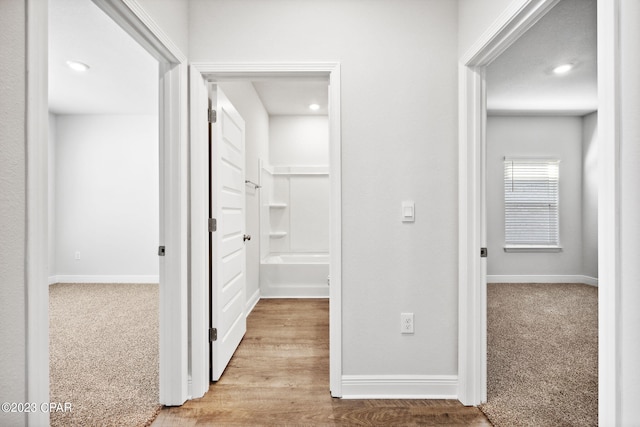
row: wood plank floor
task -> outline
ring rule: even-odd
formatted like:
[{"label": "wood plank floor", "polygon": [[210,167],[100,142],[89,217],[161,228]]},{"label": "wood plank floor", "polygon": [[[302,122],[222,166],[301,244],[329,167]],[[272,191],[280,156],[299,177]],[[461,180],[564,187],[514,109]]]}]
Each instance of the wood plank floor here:
[{"label": "wood plank floor", "polygon": [[465,406],[454,400],[347,400],[332,398],[329,393],[329,300],[307,299],[266,299],[259,302],[248,318],[247,333],[221,379],[212,385],[204,397],[190,401],[179,407],[163,408],[151,426],[157,427],[178,426],[226,426],[231,425],[254,426],[267,425],[360,426],[459,425],[492,426],[479,409]]}]

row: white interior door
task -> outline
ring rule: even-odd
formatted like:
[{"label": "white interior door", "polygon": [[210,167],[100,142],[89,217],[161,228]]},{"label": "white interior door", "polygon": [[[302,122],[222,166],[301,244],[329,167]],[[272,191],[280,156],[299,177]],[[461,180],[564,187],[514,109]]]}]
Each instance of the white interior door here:
[{"label": "white interior door", "polygon": [[214,382],[219,379],[244,335],[246,331],[246,299],[245,295],[246,269],[246,256],[244,240],[245,226],[245,176],[244,167],[245,125],[243,119],[218,86],[212,93],[212,106],[217,116],[211,130],[211,169],[210,196],[212,217],[216,219],[216,231],[211,233],[211,327],[215,329],[216,338],[211,342],[211,378]]}]

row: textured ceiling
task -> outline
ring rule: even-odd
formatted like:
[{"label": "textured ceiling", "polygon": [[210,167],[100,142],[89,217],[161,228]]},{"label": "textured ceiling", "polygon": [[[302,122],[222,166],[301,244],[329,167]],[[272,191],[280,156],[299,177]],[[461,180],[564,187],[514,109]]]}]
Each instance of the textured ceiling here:
[{"label": "textured ceiling", "polygon": [[[546,15],[492,63],[487,69],[487,107],[490,113],[532,113],[585,114],[597,110],[597,63],[596,0],[562,0]],[[575,69],[565,75],[555,75],[552,71],[554,67],[564,63],[575,63]]]}]

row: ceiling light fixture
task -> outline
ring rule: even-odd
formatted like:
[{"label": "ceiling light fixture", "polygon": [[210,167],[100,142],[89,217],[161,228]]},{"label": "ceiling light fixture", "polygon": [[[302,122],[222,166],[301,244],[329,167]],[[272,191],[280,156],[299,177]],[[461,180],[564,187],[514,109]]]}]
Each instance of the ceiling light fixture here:
[{"label": "ceiling light fixture", "polygon": [[83,72],[87,71],[90,67],[86,64],[78,61],[74,61],[68,60],[70,61],[66,61],[67,66],[73,70],[79,72]]},{"label": "ceiling light fixture", "polygon": [[573,69],[574,65],[572,64],[561,64],[563,65],[556,66],[553,70],[554,73],[557,74],[565,74]]},{"label": "ceiling light fixture", "polygon": [[320,109],[320,106],[319,105],[314,103],[315,104],[310,104],[309,107],[311,110],[316,111]]}]

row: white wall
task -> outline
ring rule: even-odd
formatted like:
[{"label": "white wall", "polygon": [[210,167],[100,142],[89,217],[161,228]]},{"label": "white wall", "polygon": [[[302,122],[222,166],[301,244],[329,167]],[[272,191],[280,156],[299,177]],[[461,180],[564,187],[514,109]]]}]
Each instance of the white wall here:
[{"label": "white wall", "polygon": [[188,56],[189,22],[189,1],[183,0],[136,0],[168,36],[184,55]]},{"label": "white wall", "polygon": [[582,157],[583,165],[582,182],[583,186],[582,199],[582,246],[583,250],[582,269],[584,275],[594,278],[598,278],[598,180],[597,123],[598,117],[597,112],[583,117],[582,121],[583,125],[582,130]]},{"label": "white wall", "polygon": [[[107,115],[61,115],[56,117],[55,150],[55,251],[56,257],[55,270],[52,274],[58,282],[158,282],[159,198],[158,120],[156,116],[142,115],[129,116]],[[80,252],[80,260],[75,259],[76,252]]]},{"label": "white wall", "polygon": [[640,129],[640,82],[638,78],[637,71],[640,66],[640,52],[637,47],[640,39],[640,3],[636,0],[621,0],[621,32],[620,37],[621,49],[620,54],[622,66],[620,91],[622,95],[621,112],[622,131],[621,136],[621,166],[620,184],[622,201],[620,214],[621,218],[621,258],[620,263],[621,293],[620,297],[621,309],[618,328],[622,342],[620,367],[621,415],[620,424],[626,426],[636,425],[640,419],[640,369],[638,363],[640,359],[640,311],[637,306],[640,296],[640,230],[640,199],[638,190],[640,181]]},{"label": "white wall", "polygon": [[459,7],[458,12],[458,50],[459,56],[464,55],[492,24],[496,21],[509,5],[516,2],[523,3],[523,0],[458,0]]},{"label": "white wall", "polygon": [[[582,121],[581,117],[524,117],[490,116],[487,120],[487,241],[489,253],[487,275],[544,275],[548,276],[567,275],[581,275],[583,271],[582,236]],[[517,253],[504,251],[504,157],[532,157],[560,159],[560,185],[559,189],[560,223],[560,241],[563,252],[553,253]]]},{"label": "white wall", "polygon": [[298,116],[275,115],[269,117],[269,159],[271,165],[298,166],[329,166],[329,161],[329,128],[327,116],[298,115]]},{"label": "white wall", "polygon": [[[220,83],[221,88],[245,121],[245,167],[246,179],[256,183],[260,183],[260,171],[259,160],[268,158],[269,128],[269,118],[251,82]],[[249,304],[253,303],[259,290],[259,273],[261,238],[260,231],[260,198],[262,189],[256,189],[248,185],[246,189],[246,233],[251,235],[252,239],[246,242],[247,273],[246,294]]]},{"label": "white wall", "polygon": [[[457,375],[457,95],[457,2],[448,0],[363,2],[352,0],[318,2],[310,0],[292,2],[285,0],[262,1],[198,0],[190,3],[190,60],[195,61],[298,61],[337,61],[341,63],[342,208],[343,313],[343,374],[368,376],[377,375]],[[414,312],[416,333],[411,336],[401,335],[399,325],[401,312]],[[416,223],[401,223],[401,202],[406,199],[416,200]]]},{"label": "white wall", "polygon": [[[25,256],[26,201],[25,110],[26,60],[25,37],[26,31],[25,2],[15,1],[1,1],[0,7],[0,86],[2,93],[0,97],[0,190],[0,271],[0,340],[0,385],[0,402],[19,402],[27,400],[26,343]],[[0,412],[0,425],[22,425],[26,423],[26,414]]]}]

